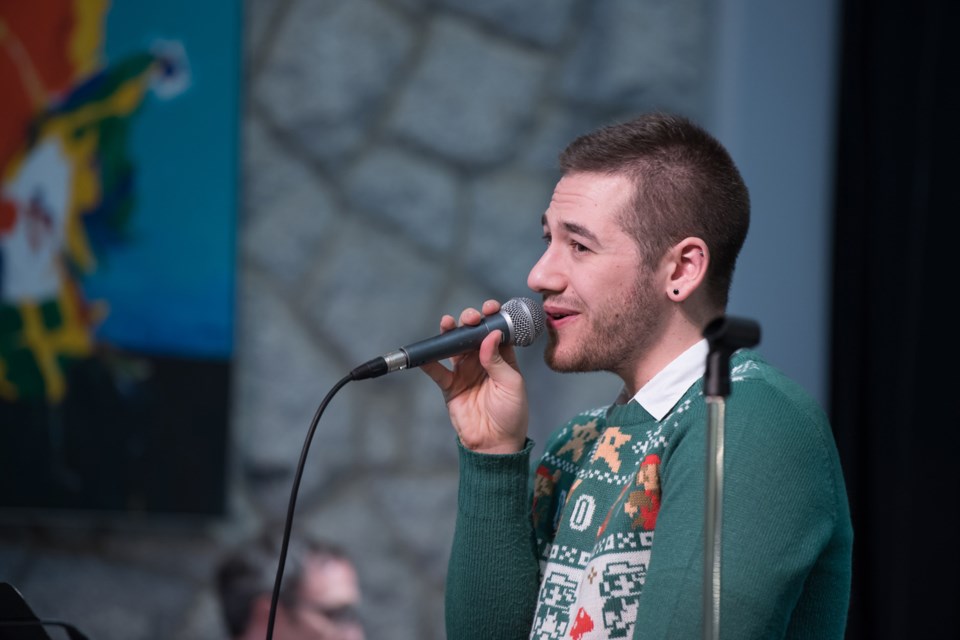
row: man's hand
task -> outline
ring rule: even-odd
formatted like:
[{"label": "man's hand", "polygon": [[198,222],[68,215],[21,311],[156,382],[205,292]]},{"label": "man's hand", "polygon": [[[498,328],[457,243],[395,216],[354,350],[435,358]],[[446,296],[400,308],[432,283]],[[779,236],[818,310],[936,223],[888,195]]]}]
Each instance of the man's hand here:
[{"label": "man's hand", "polygon": [[[426,363],[420,367],[438,386],[442,392],[454,427],[463,445],[473,451],[480,453],[514,453],[522,449],[526,441],[529,413],[524,381],[519,371],[513,345],[501,344],[503,332],[496,330],[484,339],[478,351],[465,353],[451,358],[453,369],[449,369],[439,362]],[[501,307],[498,301],[488,299],[482,306],[482,314],[471,307],[460,314],[460,325],[478,325],[484,316],[497,313]],[[441,333],[458,327],[453,317],[445,314],[440,323]]]}]

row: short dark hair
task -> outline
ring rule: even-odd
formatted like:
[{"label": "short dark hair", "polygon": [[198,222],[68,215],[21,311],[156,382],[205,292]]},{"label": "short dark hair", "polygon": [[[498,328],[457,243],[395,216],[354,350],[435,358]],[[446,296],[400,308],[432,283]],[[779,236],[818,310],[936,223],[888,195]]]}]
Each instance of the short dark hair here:
[{"label": "short dark hair", "polygon": [[606,126],[576,138],[560,155],[560,166],[564,173],[589,172],[625,175],[632,180],[635,190],[629,209],[621,213],[621,225],[637,242],[646,265],[653,268],[670,247],[689,235],[699,237],[709,246],[711,262],[705,282],[709,300],[721,309],[726,307],[735,264],[749,227],[750,205],[747,187],[727,150],[706,130],[683,116],[654,112],[626,122]]},{"label": "short dark hair", "polygon": [[[277,534],[267,533],[234,548],[221,560],[216,572],[216,586],[225,623],[232,638],[241,636],[247,628],[255,600],[264,595],[272,597],[281,550],[281,537]],[[289,539],[279,600],[281,604],[290,604],[295,601],[302,584],[307,559],[312,558],[349,560],[343,549],[334,544],[298,534]]]}]

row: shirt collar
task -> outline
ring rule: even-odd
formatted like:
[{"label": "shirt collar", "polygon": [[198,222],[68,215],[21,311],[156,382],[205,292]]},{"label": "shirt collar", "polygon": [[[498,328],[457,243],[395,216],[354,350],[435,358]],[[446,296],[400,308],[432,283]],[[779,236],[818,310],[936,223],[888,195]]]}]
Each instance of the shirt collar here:
[{"label": "shirt collar", "polygon": [[667,365],[640,389],[633,397],[648,413],[658,421],[663,419],[692,385],[705,374],[706,360],[709,350],[707,340],[702,339],[690,347]]}]

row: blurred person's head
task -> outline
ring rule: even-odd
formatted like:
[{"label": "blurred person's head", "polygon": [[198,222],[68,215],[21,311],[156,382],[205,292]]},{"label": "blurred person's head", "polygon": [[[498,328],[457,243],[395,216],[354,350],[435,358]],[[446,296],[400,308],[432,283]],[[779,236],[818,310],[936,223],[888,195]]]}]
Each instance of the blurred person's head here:
[{"label": "blurred person's head", "polygon": [[[357,572],[352,562],[341,549],[329,543],[290,537],[272,635],[277,640],[363,640],[364,634],[357,609],[361,599]],[[266,636],[271,601],[280,554],[280,539],[265,536],[235,550],[224,559],[217,570],[217,586],[224,618],[230,635],[234,640],[261,639]]]}]

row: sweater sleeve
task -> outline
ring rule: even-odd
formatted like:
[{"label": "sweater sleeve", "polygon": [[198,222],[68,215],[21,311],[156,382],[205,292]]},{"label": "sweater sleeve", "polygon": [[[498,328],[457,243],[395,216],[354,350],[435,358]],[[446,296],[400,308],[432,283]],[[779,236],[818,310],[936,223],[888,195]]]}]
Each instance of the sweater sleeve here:
[{"label": "sweater sleeve", "polygon": [[[835,449],[826,419],[802,408],[761,382],[741,384],[726,404],[724,435],[725,456],[721,559],[721,637],[757,639],[797,637],[842,638],[849,595],[852,534],[846,495]],[[662,500],[649,567],[638,611],[634,638],[693,638],[702,635],[703,533],[706,418],[702,423],[691,422],[685,425],[668,448],[662,469]]]},{"label": "sweater sleeve", "polygon": [[460,446],[460,479],[457,520],[447,577],[445,607],[447,637],[462,640],[495,638],[505,640],[528,638],[536,605],[539,582],[539,567],[532,525],[528,487],[530,456],[533,443],[528,440],[525,449],[517,454],[499,455],[476,454]]}]

